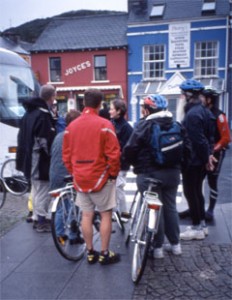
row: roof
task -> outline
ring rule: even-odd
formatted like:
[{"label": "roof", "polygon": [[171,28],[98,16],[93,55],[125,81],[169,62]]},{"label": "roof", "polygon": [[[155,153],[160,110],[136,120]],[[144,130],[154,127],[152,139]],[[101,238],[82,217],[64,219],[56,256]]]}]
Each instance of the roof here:
[{"label": "roof", "polygon": [[22,48],[19,44],[20,43],[16,43],[10,39],[6,37],[0,36],[0,47],[1,47],[8,50],[12,51],[16,53],[21,54],[29,55],[29,52]]},{"label": "roof", "polygon": [[[139,1],[134,1],[134,6],[129,7],[129,24],[134,23],[138,23],[152,21],[165,21],[184,20],[197,19],[202,18],[202,10],[203,0],[174,0],[176,1],[170,0],[141,0]],[[228,0],[216,0],[216,6],[215,13],[209,13],[204,16],[209,17],[215,16],[219,17],[223,16],[224,17],[228,15],[230,10],[230,5]],[[156,5],[161,5],[165,4],[163,16],[159,17],[150,18],[150,14],[153,6]],[[143,1],[143,5],[137,5],[135,4]]]},{"label": "roof", "polygon": [[67,18],[56,18],[50,22],[46,29],[43,32],[32,47],[32,52],[37,51],[37,52],[48,51],[67,51],[89,49],[93,49],[110,48],[127,46],[126,34],[128,15],[127,13],[119,13],[117,14],[113,14],[90,16]]}]

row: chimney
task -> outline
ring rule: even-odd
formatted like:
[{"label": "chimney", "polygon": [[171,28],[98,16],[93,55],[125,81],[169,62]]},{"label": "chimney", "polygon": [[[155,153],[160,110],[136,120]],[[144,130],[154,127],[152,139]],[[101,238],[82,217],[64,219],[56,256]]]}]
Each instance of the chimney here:
[{"label": "chimney", "polygon": [[128,0],[128,12],[130,12],[132,10],[136,11],[141,10],[139,11],[143,10],[146,10],[147,8],[148,3],[147,5],[148,0]]}]

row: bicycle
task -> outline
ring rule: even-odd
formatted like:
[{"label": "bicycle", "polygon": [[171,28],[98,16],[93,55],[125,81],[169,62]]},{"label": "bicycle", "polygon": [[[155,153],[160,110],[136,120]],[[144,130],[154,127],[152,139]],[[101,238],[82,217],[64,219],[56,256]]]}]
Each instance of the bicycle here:
[{"label": "bicycle", "polygon": [[132,209],[133,211],[131,217],[131,229],[130,227],[131,240],[134,244],[131,273],[132,277],[132,281],[136,284],[139,282],[144,272],[147,260],[148,254],[149,249],[152,244],[159,225],[160,216],[162,208],[162,204],[159,199],[159,195],[157,191],[162,183],[158,180],[150,178],[146,178],[149,180],[149,185],[147,191],[145,191],[143,197],[137,198],[136,194],[136,199],[132,205],[136,208]]},{"label": "bicycle", "polygon": [[[66,176],[64,180],[66,183],[65,187],[51,191],[49,193],[53,199],[51,210],[52,215],[51,219],[51,223],[52,235],[55,245],[59,253],[65,258],[72,261],[76,261],[80,260],[83,256],[85,252],[86,246],[81,236],[81,210],[75,205],[76,193],[72,180],[72,175]],[[97,233],[100,231],[100,224],[101,220],[99,211],[95,211],[95,217],[94,215],[93,225]],[[113,214],[119,218],[115,218],[120,229],[122,230],[118,222],[122,222],[119,214],[117,211]]]},{"label": "bicycle", "polygon": [[70,176],[65,178],[66,186],[49,192],[52,198],[54,198],[51,210],[52,214],[51,221],[52,236],[56,247],[58,251],[62,256],[68,260],[74,261],[78,261],[82,258],[84,254],[86,249],[86,245],[83,240],[81,236],[81,212],[78,206],[75,205],[76,193],[72,181],[72,176]]},{"label": "bicycle", "polygon": [[18,196],[20,196],[28,192],[30,188],[30,185],[28,181],[25,177],[24,174],[16,169],[16,159],[14,158],[10,158],[3,163],[1,170],[1,178],[7,191],[13,195]]},{"label": "bicycle", "polygon": [[13,195],[16,196],[21,196],[30,191],[30,185],[28,181],[25,177],[23,173],[17,170],[16,169],[16,159],[14,158],[8,158],[3,164],[1,169],[0,180],[0,208],[2,208],[5,202],[6,198],[6,193],[8,192]]}]

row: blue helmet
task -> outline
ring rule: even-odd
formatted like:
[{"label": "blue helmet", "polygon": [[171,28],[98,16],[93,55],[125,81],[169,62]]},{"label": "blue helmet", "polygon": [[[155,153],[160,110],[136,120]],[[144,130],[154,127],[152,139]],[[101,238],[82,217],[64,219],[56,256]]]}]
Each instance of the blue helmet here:
[{"label": "blue helmet", "polygon": [[200,92],[204,89],[204,85],[200,82],[194,79],[188,79],[184,81],[183,81],[179,87],[181,87],[179,88],[185,92]]},{"label": "blue helmet", "polygon": [[167,99],[163,96],[158,94],[153,94],[155,95],[150,95],[144,98],[144,105],[146,105],[153,109],[155,109],[162,110],[167,108],[168,104],[168,103]]}]

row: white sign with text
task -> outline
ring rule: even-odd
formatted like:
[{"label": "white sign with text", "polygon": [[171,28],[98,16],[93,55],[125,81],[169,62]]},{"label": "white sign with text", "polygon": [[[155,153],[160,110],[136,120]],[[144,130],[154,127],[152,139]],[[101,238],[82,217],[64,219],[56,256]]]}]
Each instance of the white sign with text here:
[{"label": "white sign with text", "polygon": [[169,27],[169,67],[172,68],[176,68],[189,67],[190,65],[190,23],[176,23],[174,24],[170,24]]}]

